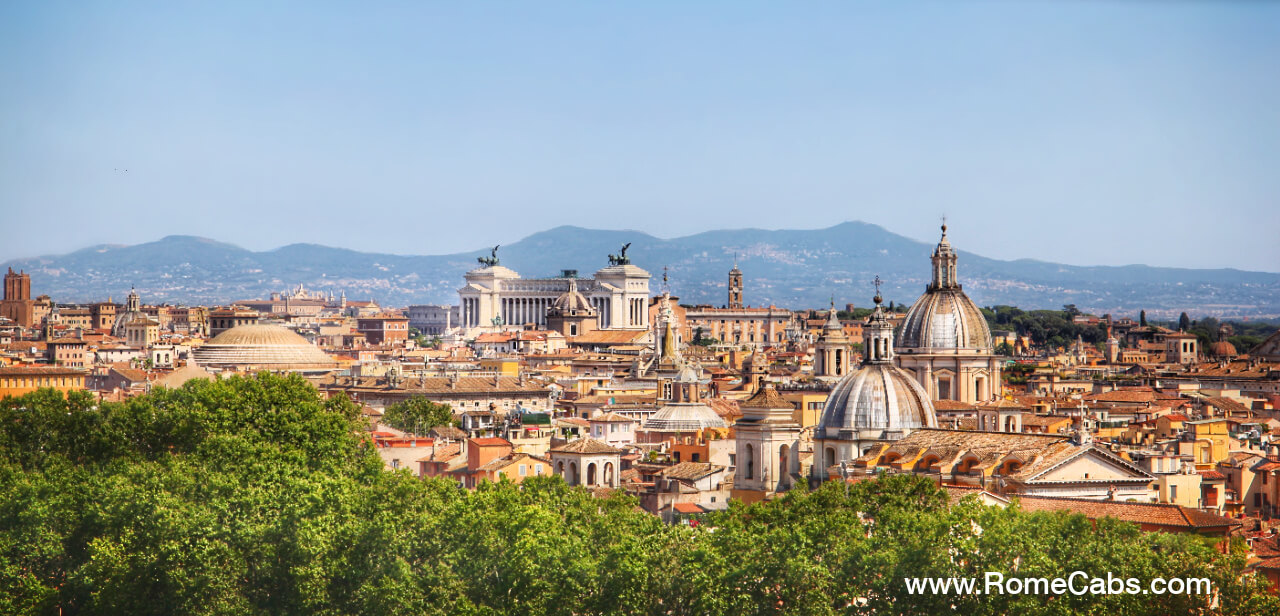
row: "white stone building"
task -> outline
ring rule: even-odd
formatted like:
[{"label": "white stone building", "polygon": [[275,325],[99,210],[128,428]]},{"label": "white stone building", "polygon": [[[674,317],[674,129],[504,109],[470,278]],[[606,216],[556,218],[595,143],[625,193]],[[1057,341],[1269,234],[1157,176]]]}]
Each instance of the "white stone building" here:
[{"label": "white stone building", "polygon": [[565,270],[560,277],[525,279],[516,272],[498,264],[497,257],[481,258],[481,267],[468,272],[465,276],[466,284],[459,289],[460,325],[468,336],[484,331],[494,331],[505,325],[522,325],[532,323],[543,329],[547,324],[547,311],[559,297],[570,291],[571,280],[597,313],[598,329],[629,330],[643,330],[648,328],[649,272],[630,264],[625,256],[611,259],[613,264],[597,271],[593,278],[578,278],[573,270]]}]

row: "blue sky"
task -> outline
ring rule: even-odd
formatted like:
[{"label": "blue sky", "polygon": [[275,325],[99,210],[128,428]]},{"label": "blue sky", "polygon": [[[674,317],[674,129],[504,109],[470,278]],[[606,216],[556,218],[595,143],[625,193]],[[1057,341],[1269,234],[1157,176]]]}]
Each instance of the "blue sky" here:
[{"label": "blue sky", "polygon": [[64,252],[97,243],[139,243],[171,234],[196,234],[263,250],[301,241],[396,253],[445,253],[505,243],[558,224],[637,229],[668,238],[718,228],[817,228],[860,219],[918,239],[935,242],[938,217],[947,214],[958,246],[995,258],[1034,258],[1078,264],[1145,264],[1280,270],[1280,2],[707,2],[703,3],[5,2],[0,9],[0,224],[25,230],[0,244],[0,259]]}]

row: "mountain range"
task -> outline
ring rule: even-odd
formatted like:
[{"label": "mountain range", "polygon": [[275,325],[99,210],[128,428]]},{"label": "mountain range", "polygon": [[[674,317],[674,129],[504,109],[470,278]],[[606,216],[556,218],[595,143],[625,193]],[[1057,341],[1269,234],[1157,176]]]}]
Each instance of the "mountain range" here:
[{"label": "mountain range", "polygon": [[[849,222],[818,230],[720,230],[664,240],[638,231],[592,230],[568,225],[538,232],[497,251],[502,264],[527,277],[556,276],[563,269],[577,269],[583,277],[608,264],[608,257],[629,241],[631,262],[653,273],[652,292],[661,292],[664,266],[668,270],[671,291],[685,304],[725,303],[727,273],[736,260],[745,275],[745,299],[748,304],[800,308],[853,304],[866,307],[874,293],[871,281],[878,275],[884,282],[885,299],[907,304],[920,295],[929,279],[932,244],[916,241],[868,223]],[[31,273],[33,291],[66,303],[120,299],[134,286],[148,303],[225,304],[235,300],[258,298],[302,284],[311,289],[346,293],[349,299],[374,299],[389,307],[420,303],[454,303],[465,272],[478,266],[476,257],[488,255],[489,248],[458,254],[413,256],[370,253],[312,244],[294,244],[259,253],[230,244],[193,236],[169,236],[157,241],[130,246],[100,245],[63,255],[16,259],[0,265]],[[1097,314],[1135,315],[1142,308],[1152,317],[1166,318],[1185,311],[1194,316],[1239,317],[1274,317],[1280,314],[1280,274],[1226,269],[1187,269],[1143,266],[1072,266],[1027,259],[1000,261],[959,249],[958,274],[966,292],[980,305],[1008,304],[1025,308],[1059,308],[1067,303]]]}]

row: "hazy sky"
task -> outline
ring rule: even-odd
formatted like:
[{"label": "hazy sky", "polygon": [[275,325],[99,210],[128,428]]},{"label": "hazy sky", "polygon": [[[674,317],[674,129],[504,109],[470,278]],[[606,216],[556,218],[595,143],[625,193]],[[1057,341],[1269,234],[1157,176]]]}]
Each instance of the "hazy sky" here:
[{"label": "hazy sky", "polygon": [[1146,264],[1280,270],[1280,2],[745,2],[717,3],[399,2],[0,2],[0,228],[0,259],[68,251],[97,243],[140,243],[171,234],[198,234],[260,250],[301,241],[388,252],[426,254],[481,248],[561,224],[636,229],[667,237],[720,228],[821,228],[846,220],[865,220],[914,238],[935,242],[939,216],[948,215],[958,247],[998,258],[1029,257],[1078,264]]}]

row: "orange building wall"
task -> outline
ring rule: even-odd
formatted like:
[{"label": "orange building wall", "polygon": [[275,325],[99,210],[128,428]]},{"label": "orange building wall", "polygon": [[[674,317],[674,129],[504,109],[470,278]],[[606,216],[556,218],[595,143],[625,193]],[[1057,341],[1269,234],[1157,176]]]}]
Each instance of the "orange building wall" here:
[{"label": "orange building wall", "polygon": [[0,399],[10,396],[20,396],[44,387],[53,388],[63,392],[84,389],[85,372],[79,371],[46,367],[7,367],[0,369]]}]

